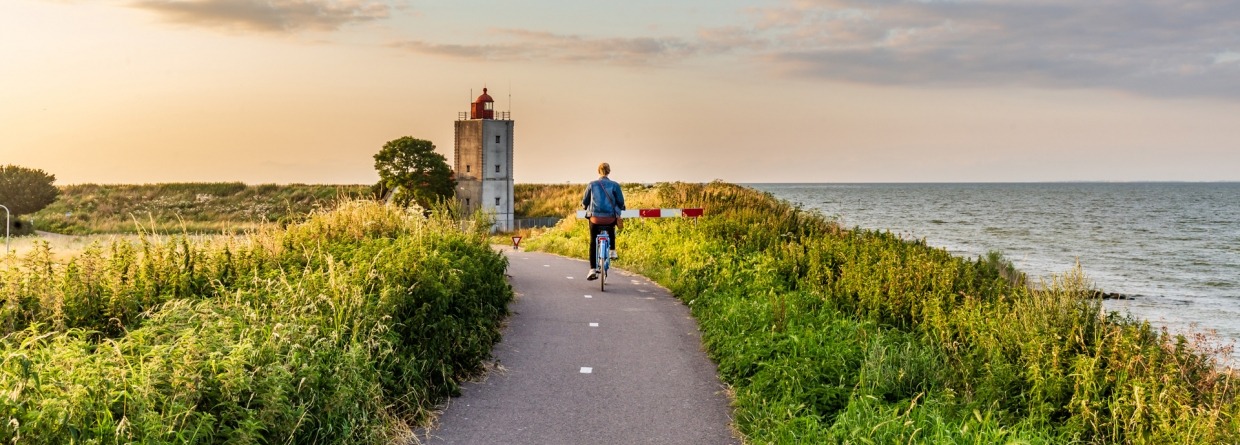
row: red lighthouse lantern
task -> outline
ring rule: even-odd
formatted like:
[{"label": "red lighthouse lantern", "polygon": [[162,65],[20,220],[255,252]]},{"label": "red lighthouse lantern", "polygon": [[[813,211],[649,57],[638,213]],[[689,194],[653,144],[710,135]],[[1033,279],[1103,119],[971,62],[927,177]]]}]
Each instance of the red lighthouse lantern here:
[{"label": "red lighthouse lantern", "polygon": [[471,106],[470,119],[494,119],[494,100],[487,93],[487,88],[484,88],[482,93]]}]

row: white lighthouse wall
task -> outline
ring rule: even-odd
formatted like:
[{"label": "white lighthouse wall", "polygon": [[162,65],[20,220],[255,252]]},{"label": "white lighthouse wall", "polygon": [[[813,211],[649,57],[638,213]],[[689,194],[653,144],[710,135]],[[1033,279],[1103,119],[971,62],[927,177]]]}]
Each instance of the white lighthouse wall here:
[{"label": "white lighthouse wall", "polygon": [[456,157],[457,199],[462,203],[462,209],[468,213],[480,210],[493,214],[497,230],[511,230],[513,226],[514,211],[513,174],[513,146],[512,142],[514,122],[510,120],[477,119],[456,121]]},{"label": "white lighthouse wall", "polygon": [[481,208],[494,212],[497,230],[509,230],[513,228],[514,216],[513,146],[512,142],[514,121],[509,120],[482,120],[482,193]]}]

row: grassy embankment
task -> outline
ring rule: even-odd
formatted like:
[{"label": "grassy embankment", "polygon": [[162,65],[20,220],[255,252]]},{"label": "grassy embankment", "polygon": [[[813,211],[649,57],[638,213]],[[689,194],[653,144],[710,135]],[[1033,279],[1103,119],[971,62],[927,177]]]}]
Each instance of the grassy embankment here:
[{"label": "grassy embankment", "polygon": [[56,233],[77,235],[107,233],[215,233],[242,232],[255,229],[267,222],[291,223],[300,221],[313,211],[328,208],[341,199],[362,197],[370,192],[368,185],[248,185],[241,183],[169,183],[138,185],[107,185],[87,184],[62,186],[59,200],[43,210],[27,217],[33,218],[37,229]]},{"label": "grassy embankment", "polygon": [[243,236],[196,241],[184,236],[156,244],[147,240],[93,245],[65,263],[56,261],[48,248],[0,259],[0,443],[40,444],[199,443],[266,443],[389,444],[410,436],[410,426],[425,420],[435,403],[456,391],[459,380],[476,372],[499,336],[499,324],[513,295],[503,277],[506,261],[485,243],[483,234],[462,232],[454,220],[409,215],[375,203],[347,202],[334,211],[317,213],[285,228],[265,225]]},{"label": "grassy embankment", "polygon": [[578,185],[514,184],[514,212],[520,217],[563,217],[574,213],[580,207],[584,186]]},{"label": "grassy embankment", "polygon": [[[1104,313],[1088,282],[1077,272],[1031,288],[998,256],[968,260],[891,234],[841,228],[817,214],[806,212],[753,190],[721,183],[704,185],[663,184],[653,188],[625,187],[629,207],[705,207],[707,216],[697,220],[631,220],[619,237],[621,257],[617,265],[647,275],[669,288],[690,307],[701,328],[708,353],[719,365],[720,377],[735,390],[735,421],[749,443],[1240,443],[1236,381],[1189,340],[1157,332],[1147,324]],[[569,219],[553,230],[537,231],[522,246],[584,258],[588,247],[586,222]],[[581,186],[554,186],[539,192],[541,198],[568,204],[579,198]]]}]

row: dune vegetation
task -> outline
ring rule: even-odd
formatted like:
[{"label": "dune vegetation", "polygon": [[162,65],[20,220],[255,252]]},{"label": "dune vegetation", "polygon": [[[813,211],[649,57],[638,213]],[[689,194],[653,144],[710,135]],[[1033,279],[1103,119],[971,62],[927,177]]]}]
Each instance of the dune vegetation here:
[{"label": "dune vegetation", "polygon": [[[64,231],[74,233],[123,232],[137,235],[100,241],[67,256],[42,242],[0,261],[0,443],[400,443],[465,378],[480,372],[513,295],[502,277],[506,261],[486,244],[483,221],[462,224],[440,212],[428,218],[368,202],[348,201],[332,211],[326,201],[345,192],[324,190],[297,200],[272,186],[164,185],[168,195],[107,191],[83,186],[93,200],[65,201],[35,219],[40,225],[72,206]],[[847,228],[756,191],[733,184],[624,185],[629,208],[704,207],[702,219],[631,219],[619,236],[619,266],[649,276],[673,291],[697,317],[705,347],[733,392],[735,425],[748,443],[1240,443],[1240,412],[1233,372],[1220,367],[1205,342],[1152,329],[1148,324],[1103,311],[1095,289],[1079,272],[1030,284],[998,254],[969,260],[892,234]],[[524,185],[517,187],[517,212],[526,216],[570,216],[580,200],[581,185]],[[571,216],[550,229],[526,230],[522,247],[585,258],[587,224]],[[283,196],[283,211],[267,197],[243,196],[258,193]],[[193,233],[244,233],[204,237]]]},{"label": "dune vegetation", "polygon": [[371,202],[349,201],[330,211],[317,211],[295,223],[262,226],[242,236],[195,238],[175,235],[162,241],[120,239],[91,245],[67,260],[57,259],[47,243],[24,254],[0,257],[0,444],[237,443],[391,444],[406,441],[439,401],[457,392],[461,380],[477,374],[499,335],[512,293],[503,276],[507,261],[485,243],[485,220],[466,225],[438,213],[428,218]]},{"label": "dune vegetation", "polygon": [[[1043,283],[1029,283],[997,254],[971,260],[887,233],[843,228],[819,214],[808,212],[751,189],[723,183],[681,184],[624,187],[629,207],[704,207],[707,215],[698,219],[630,220],[618,237],[621,267],[654,278],[687,304],[698,321],[708,353],[718,364],[720,376],[735,392],[735,424],[748,443],[1038,443],[1141,443],[1240,443],[1240,406],[1233,372],[1221,368],[1204,344],[1153,329],[1146,323],[1103,312],[1092,285],[1078,271]],[[553,229],[532,232],[522,247],[586,258],[587,223],[569,217]],[[570,186],[529,195],[568,197]]]},{"label": "dune vegetation", "polygon": [[37,230],[63,234],[138,233],[237,233],[255,229],[267,223],[288,223],[299,222],[312,212],[329,208],[342,199],[367,197],[372,192],[369,186],[355,185],[279,185],[273,184],[251,185],[231,181],[227,183],[174,183],[131,185],[111,185],[85,184],[62,186],[59,199],[46,208],[25,218],[33,218]]},{"label": "dune vegetation", "polygon": [[581,205],[581,200],[583,196],[583,186],[579,184],[515,184],[514,189],[514,211],[518,217],[562,217],[574,213]]}]

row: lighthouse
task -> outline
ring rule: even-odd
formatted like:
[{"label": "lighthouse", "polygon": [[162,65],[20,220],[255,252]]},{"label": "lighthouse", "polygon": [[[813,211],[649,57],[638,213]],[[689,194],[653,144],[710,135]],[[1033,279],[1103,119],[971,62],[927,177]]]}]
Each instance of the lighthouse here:
[{"label": "lighthouse", "polygon": [[485,87],[482,94],[471,104],[468,113],[460,113],[455,124],[455,172],[457,184],[456,195],[462,209],[468,215],[480,210],[494,215],[495,223],[493,230],[512,231],[514,222],[513,139],[513,123],[508,112],[497,112],[494,108],[494,101]]}]

